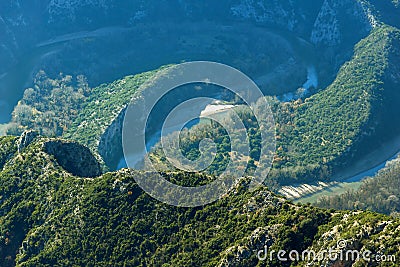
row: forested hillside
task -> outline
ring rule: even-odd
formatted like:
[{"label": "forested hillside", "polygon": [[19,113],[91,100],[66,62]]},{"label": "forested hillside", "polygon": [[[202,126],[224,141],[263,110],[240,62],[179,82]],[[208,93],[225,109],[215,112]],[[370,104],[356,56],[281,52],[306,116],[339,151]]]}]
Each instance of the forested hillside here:
[{"label": "forested hillside", "polygon": [[6,133],[10,135],[18,135],[29,129],[38,131],[40,134],[51,137],[54,136],[62,136],[66,130],[70,128],[72,123],[77,119],[79,113],[91,92],[90,88],[85,77],[81,75],[75,78],[69,75],[60,74],[57,78],[53,79],[47,76],[45,72],[41,71],[35,75],[34,84],[31,88],[26,89],[22,98],[14,109],[12,116],[12,120],[6,127]]},{"label": "forested hillside", "polygon": [[[239,2],[230,10],[238,17],[242,17],[249,12],[247,19],[265,23],[271,19],[267,9],[279,11],[288,9],[316,17],[315,25],[311,27],[310,18],[296,22],[290,32],[296,29],[303,34],[312,31],[313,45],[321,51],[317,53],[322,59],[318,64],[328,72],[325,66],[340,64],[345,57],[349,59],[338,71],[332,83],[325,88],[314,88],[316,94],[294,101],[281,103],[275,100],[271,102],[277,124],[277,153],[269,180],[283,184],[329,179],[332,173],[350,165],[361,156],[400,132],[399,125],[392,123],[391,118],[399,116],[397,104],[400,99],[400,92],[396,90],[400,80],[399,45],[400,35],[395,23],[383,24],[391,12],[397,12],[397,2],[385,1],[383,5],[375,1],[345,1],[341,4],[334,1],[325,1],[318,13],[318,7],[312,8],[308,4],[303,7],[308,11],[298,9],[297,3],[265,5],[260,15],[254,11],[254,2]],[[26,90],[24,96],[14,110],[12,121],[8,130],[8,134],[20,134],[27,129],[35,129],[46,136],[58,136],[79,141],[101,157],[104,164],[110,169],[116,169],[119,161],[122,157],[121,138],[121,130],[125,107],[142,84],[156,77],[157,70],[131,76],[90,89],[84,76],[73,77],[68,75],[50,78],[41,72],[36,79],[33,87]],[[344,26],[345,16],[351,9],[356,15],[352,30],[358,29],[357,37],[351,37]],[[255,139],[252,146],[252,165],[257,163],[259,152],[258,135],[254,126],[250,132]],[[286,28],[292,21],[291,15],[280,21],[276,21],[278,28]],[[196,156],[196,142],[184,144],[189,152]],[[368,36],[355,45],[353,53],[348,49],[363,36]],[[226,160],[213,168],[212,172],[221,168]],[[336,50],[341,51],[340,58],[332,55]],[[332,33],[328,26],[331,22],[336,30]],[[324,78],[325,82],[329,80],[330,74],[325,73]],[[75,9],[71,6],[71,14],[75,14]],[[389,10],[386,5],[393,7],[395,11]],[[282,43],[284,38],[275,36]],[[198,138],[203,135],[199,129]],[[296,53],[287,55],[294,58]],[[151,125],[154,129],[160,125]],[[225,140],[224,135],[218,139]]]},{"label": "forested hillside", "polygon": [[[288,184],[298,181],[312,181],[329,179],[333,172],[350,165],[362,154],[373,150],[380,144],[400,133],[399,125],[393,123],[392,118],[400,116],[400,112],[395,106],[400,100],[400,95],[397,87],[400,83],[400,78],[397,71],[400,67],[398,59],[400,55],[400,30],[387,26],[383,26],[374,30],[372,34],[356,45],[353,58],[341,68],[333,84],[324,90],[306,99],[283,103],[270,98],[269,101],[272,107],[277,125],[277,150],[269,180],[276,181],[280,184]],[[185,154],[195,158],[198,153],[198,145],[202,138],[214,138],[219,145],[220,156],[219,165],[207,169],[211,174],[222,169],[229,157],[229,138],[221,127],[212,131],[208,125],[201,125],[192,129],[191,135],[181,135],[182,146]],[[248,123],[255,118],[240,111],[241,119],[245,122],[251,142],[250,155],[253,161],[257,162],[260,154],[260,134],[255,121]],[[163,157],[162,152],[156,149],[153,160],[157,162]]]},{"label": "forested hillside", "polygon": [[[249,267],[330,266],[335,267],[400,266],[400,156],[386,165],[378,174],[365,180],[359,188],[340,195],[323,197],[315,204],[297,204],[275,193],[283,186],[296,190],[302,188],[329,194],[330,187],[363,176],[394,154],[400,132],[400,0],[228,0],[210,1],[170,0],[166,1],[136,0],[0,0],[0,132],[8,135],[0,137],[0,267],[72,266]],[[129,104],[149,104],[148,97],[159,93],[151,86],[171,74],[176,64],[198,60],[219,62],[236,68],[260,88],[260,94],[243,89],[262,97],[247,104],[246,99],[207,79],[177,86],[156,103],[149,114],[141,110],[136,111],[131,126],[145,121],[145,146],[153,148],[147,155],[157,169],[152,172],[120,167],[131,157],[143,164],[142,151],[124,149],[122,144],[125,114]],[[169,205],[152,197],[140,181],[157,184],[152,193],[162,187],[165,196],[180,197],[157,180],[160,176],[172,184],[196,190],[217,180],[234,182],[232,187],[214,202],[191,208]],[[167,156],[160,141],[163,126],[171,132],[179,123],[179,116],[190,108],[203,114],[209,107],[220,122],[199,118],[186,124],[188,128],[164,138],[179,137],[180,144]],[[213,159],[208,167],[186,172],[172,165],[170,157],[175,153],[194,163],[198,158]],[[220,121],[231,119],[232,111],[245,126],[230,132]],[[267,178],[254,172],[259,168],[270,169],[260,155],[266,147],[273,162]],[[188,99],[213,98],[183,110],[171,111]],[[243,177],[222,176],[231,161],[240,161],[230,170],[244,172]],[[263,96],[274,114],[257,122],[257,114],[270,113]],[[171,113],[176,117],[168,127],[163,124]],[[232,144],[244,149],[242,154],[234,151]],[[255,180],[265,180],[262,185],[253,188]],[[249,136],[248,145],[244,141],[244,132]],[[190,194],[189,198],[198,200],[198,195]],[[343,257],[332,257],[332,251]]]},{"label": "forested hillside", "polygon": [[[281,103],[272,99],[270,101],[277,124],[277,154],[274,161],[274,168],[270,175],[270,180],[283,184],[300,181],[326,180],[337,169],[349,164],[359,156],[385,140],[394,136],[400,131],[398,125],[392,123],[391,118],[400,115],[396,106],[400,98],[399,91],[395,89],[400,80],[399,75],[400,63],[398,63],[400,35],[398,30],[392,27],[383,25],[372,32],[372,34],[356,45],[353,58],[342,67],[332,85],[309,98],[286,103]],[[101,150],[101,156],[108,155],[107,162],[117,162],[122,157],[121,140],[121,129],[124,109],[138,88],[156,74],[158,70],[130,77],[91,89],[81,75],[75,83],[69,75],[53,80],[44,75],[38,76],[36,84],[32,89],[27,89],[23,99],[15,109],[9,134],[18,134],[27,129],[35,129],[46,135],[55,135],[73,139],[89,146],[96,155]],[[253,161],[258,160],[260,146],[256,126],[250,132],[254,141]],[[185,146],[195,155],[196,142]],[[203,136],[202,131],[210,131],[203,127],[197,128],[198,139]],[[225,164],[221,161],[211,172],[219,169]],[[103,138],[107,147],[99,147]],[[216,137],[222,140],[224,136]]]},{"label": "forested hillside", "polygon": [[[57,140],[37,137],[17,151],[17,138],[0,138],[1,161],[7,161],[0,173],[0,262],[1,266],[111,266],[257,266],[304,266],[306,262],[281,262],[276,259],[259,261],[256,254],[267,245],[272,249],[299,250],[310,248],[320,251],[336,245],[339,240],[345,240],[349,246],[343,249],[369,250],[376,254],[400,256],[399,251],[400,221],[381,215],[364,212],[342,212],[330,211],[307,206],[295,205],[271,193],[264,187],[252,192],[247,190],[249,179],[243,179],[225,196],[213,204],[196,208],[179,208],[166,205],[151,198],[138,187],[134,180],[134,176],[145,175],[151,180],[152,173],[144,173],[125,169],[114,173],[108,173],[96,178],[85,178],[72,175],[59,165],[60,158],[45,151],[46,144]],[[194,186],[208,177],[195,174],[170,173],[176,183],[190,180]],[[348,266],[362,266],[366,263],[361,259],[356,262],[331,262]],[[395,266],[394,262],[384,262],[379,266]],[[76,149],[74,153],[85,153],[83,149]],[[316,267],[323,262],[310,261]]]},{"label": "forested hillside", "polygon": [[[356,45],[353,59],[342,66],[334,83],[325,90],[301,102],[288,104],[284,104],[276,116],[278,122],[281,126],[278,130],[278,139],[280,148],[277,152],[280,160],[275,165],[289,168],[301,166],[307,169],[323,165],[333,168],[351,164],[353,155],[360,155],[359,150],[366,151],[374,147],[374,145],[398,133],[398,126],[392,123],[389,118],[400,115],[398,110],[390,107],[400,100],[397,88],[393,84],[399,84],[399,77],[391,75],[392,71],[399,68],[398,60],[400,35],[398,29],[384,26],[377,29],[369,36]],[[373,136],[373,141],[369,137]]]}]

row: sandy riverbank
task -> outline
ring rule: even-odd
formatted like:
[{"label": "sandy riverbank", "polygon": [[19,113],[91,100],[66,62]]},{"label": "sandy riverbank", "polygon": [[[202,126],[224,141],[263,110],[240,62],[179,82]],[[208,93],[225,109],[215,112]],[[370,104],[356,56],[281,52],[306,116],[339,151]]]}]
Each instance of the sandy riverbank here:
[{"label": "sandy riverbank", "polygon": [[317,199],[316,195],[322,196],[330,195],[334,195],[342,193],[348,189],[355,189],[360,185],[360,181],[368,177],[373,176],[381,169],[385,167],[387,161],[392,160],[400,150],[400,136],[387,142],[374,151],[366,155],[350,167],[343,170],[332,176],[331,181],[333,182],[325,183],[318,182],[311,184],[300,184],[282,187],[279,192],[286,197],[290,199],[295,200],[298,202],[315,202]]},{"label": "sandy riverbank", "polygon": [[210,104],[202,111],[200,117],[203,117],[210,116],[214,115],[218,113],[224,112],[231,109],[235,107],[234,105],[213,104]]}]

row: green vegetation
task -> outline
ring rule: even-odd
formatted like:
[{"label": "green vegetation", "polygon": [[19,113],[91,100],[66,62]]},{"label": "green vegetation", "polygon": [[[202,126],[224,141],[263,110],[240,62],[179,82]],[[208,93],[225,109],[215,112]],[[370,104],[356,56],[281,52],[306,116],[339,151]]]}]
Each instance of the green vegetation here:
[{"label": "green vegetation", "polygon": [[[285,185],[295,182],[303,182],[328,179],[334,171],[348,165],[360,155],[376,145],[376,135],[381,140],[397,134],[400,126],[395,125],[388,119],[399,115],[396,106],[400,99],[400,95],[394,88],[398,81],[397,75],[400,37],[399,30],[383,25],[374,30],[370,35],[356,45],[353,58],[342,66],[334,82],[327,88],[309,98],[288,103],[281,103],[274,98],[269,99],[277,124],[277,150],[272,169],[266,183],[271,189],[275,189],[277,184]],[[87,84],[83,76],[79,76],[76,81],[70,76],[61,76],[56,79],[51,79],[41,72],[35,80],[35,87],[26,90],[24,97],[15,109],[8,133],[19,134],[26,129],[35,129],[46,136],[62,136],[88,146],[111,169],[115,169],[122,154],[121,147],[121,127],[124,109],[140,86],[154,78],[158,70],[132,76],[91,89]],[[182,150],[189,158],[194,159],[199,156],[198,145],[203,138],[213,138],[218,145],[216,159],[206,172],[210,174],[219,174],[225,169],[230,157],[230,140],[225,131],[217,125],[201,125],[193,129],[186,136],[182,135]],[[248,174],[256,167],[261,146],[258,125],[249,114],[243,111],[241,115],[250,138],[250,156]],[[166,161],[162,152],[156,151],[152,156],[154,162],[161,165]],[[175,98],[171,96],[171,102],[166,102],[160,113],[167,111]],[[235,156],[246,162],[240,154]]]},{"label": "green vegetation", "polygon": [[[198,159],[200,156],[199,146],[201,141],[207,138],[212,140],[216,145],[217,150],[213,154],[211,146],[203,147],[203,157],[196,168],[200,168],[201,163],[210,161],[214,156],[215,158],[211,165],[205,171],[206,173],[218,176],[225,171],[230,161],[231,155],[237,160],[242,162],[239,167],[247,171],[248,176],[251,174],[260,158],[261,148],[261,135],[258,129],[258,124],[253,115],[250,109],[244,106],[239,106],[234,109],[246,129],[235,130],[233,135],[229,137],[226,130],[223,126],[212,120],[206,119],[202,119],[201,123],[191,128],[190,130],[181,132],[179,138],[181,145],[181,151],[171,151],[177,153],[182,153],[188,159],[193,161]],[[157,164],[159,169],[173,169],[174,167],[167,163],[161,144],[157,144],[152,151],[150,156],[153,162]],[[249,159],[239,155],[232,155],[231,151],[231,144],[239,144],[239,151],[246,150],[247,144],[243,143],[243,137],[246,133],[249,136],[250,144],[249,148],[250,164],[246,163]],[[172,140],[177,137],[174,135],[166,137]],[[233,120],[229,121],[225,122],[233,124]],[[273,132],[268,136],[274,136]],[[173,156],[177,159],[178,154]],[[267,143],[266,139],[263,144]]]},{"label": "green vegetation", "polygon": [[[11,122],[5,126],[7,135],[19,135],[26,130],[31,129],[35,130],[42,135],[50,137],[63,137],[80,142],[80,143],[88,146],[98,159],[102,161],[98,148],[101,137],[107,129],[130,102],[132,97],[141,85],[150,80],[160,70],[155,70],[150,72],[129,76],[109,84],[103,84],[95,88],[90,88],[85,77],[81,75],[74,79],[72,76],[60,74],[60,76],[54,79],[50,78],[42,71],[37,74],[35,79],[33,88],[29,88],[25,90],[23,98],[14,109]],[[107,169],[103,162],[103,169]]]},{"label": "green vegetation", "polygon": [[366,136],[373,134],[381,114],[384,112],[383,92],[392,90],[385,85],[385,74],[388,70],[390,49],[391,45],[399,39],[399,31],[389,27],[383,27],[377,29],[369,36],[356,45],[353,59],[342,66],[334,83],[325,90],[305,100],[293,103],[283,104],[279,109],[276,119],[280,126],[278,132],[278,154],[279,160],[276,161],[275,167],[296,168],[300,166],[310,169],[323,165],[333,168],[351,162],[351,153],[356,153]]},{"label": "green vegetation", "polygon": [[398,116],[399,111],[394,107],[400,100],[395,84],[399,82],[398,78],[392,74],[399,68],[397,58],[399,51],[400,32],[393,27],[383,26],[374,30],[372,34],[356,45],[353,59],[342,66],[334,83],[325,90],[307,99],[302,103],[284,104],[283,112],[277,112],[277,114],[287,114],[281,118],[275,118],[281,126],[278,132],[279,142],[278,156],[283,159],[277,166],[293,168],[300,166],[324,165],[334,169],[339,169],[346,165],[350,165],[357,155],[364,153],[386,139],[398,134],[400,128],[390,119]]},{"label": "green vegetation", "polygon": [[[352,163],[360,155],[373,148],[385,139],[397,134],[400,128],[392,123],[391,118],[398,116],[400,112],[394,106],[400,101],[400,97],[394,85],[400,81],[393,75],[399,67],[396,59],[399,54],[400,31],[392,27],[382,26],[373,31],[369,36],[356,45],[353,59],[342,66],[335,81],[326,89],[306,99],[283,103],[273,99],[268,100],[272,107],[277,125],[277,151],[274,160],[274,167],[270,173],[268,184],[275,181],[281,184],[289,184],[295,182],[303,182],[328,179],[334,171]],[[211,173],[221,172],[221,168],[227,164],[230,148],[227,137],[221,127],[217,126],[215,130],[211,130],[209,126],[202,126],[190,130],[192,134],[181,137],[183,151],[191,157],[195,157],[199,141],[203,138],[212,136],[220,141],[219,146],[221,165],[212,167],[207,170]],[[251,157],[256,166],[259,155],[260,141],[260,135],[257,124],[252,120],[251,116],[242,116],[243,121],[249,125],[248,133],[251,145]]]},{"label": "green vegetation", "polygon": [[49,78],[42,70],[36,76],[34,80],[34,86],[25,90],[23,98],[14,109],[12,116],[12,121],[8,125],[7,134],[14,135],[18,135],[29,129],[38,131],[40,134],[48,136],[62,136],[65,131],[71,126],[72,122],[76,120],[79,113],[88,97],[91,93],[91,89],[88,85],[86,78],[81,75],[74,80],[73,76],[60,74],[57,78],[53,79]]},{"label": "green vegetation", "polygon": [[[400,257],[399,251],[395,249],[400,243],[400,221],[383,216],[370,213],[333,212],[308,206],[295,205],[271,193],[264,187],[252,192],[248,189],[249,179],[243,179],[223,198],[212,204],[197,208],[182,208],[172,207],[154,200],[141,190],[134,181],[134,176],[145,175],[150,180],[153,174],[126,170],[106,174],[95,179],[81,178],[73,176],[64,170],[43,148],[48,139],[40,138],[10,159],[0,173],[0,265],[6,267],[15,265],[20,266],[219,266],[291,266],[291,262],[268,261],[259,263],[256,253],[267,245],[273,249],[300,250],[315,247],[328,249],[338,238],[344,238],[357,244],[362,249],[368,249],[375,253],[382,252],[382,237],[389,247],[384,252]],[[209,179],[197,174],[165,173],[174,182],[190,181],[193,186]],[[0,147],[9,146],[10,138],[0,139]],[[303,266],[307,262],[294,262],[293,265]],[[330,234],[331,238],[327,239],[325,234]]]},{"label": "green vegetation", "polygon": [[[399,69],[396,59],[399,54],[400,33],[398,29],[383,25],[378,27],[366,38],[356,45],[353,58],[342,66],[334,82],[327,88],[309,98],[288,103],[281,103],[275,99],[270,100],[277,124],[277,153],[274,159],[274,167],[270,173],[267,185],[285,184],[329,179],[332,172],[349,164],[361,154],[374,147],[376,135],[382,140],[398,133],[400,126],[394,125],[388,118],[399,115],[395,105],[400,101],[400,96],[394,88],[398,81],[395,71]],[[81,75],[75,83],[70,76],[62,76],[58,79],[50,79],[42,72],[37,78],[33,89],[27,89],[22,100],[14,111],[12,128],[7,132],[17,134],[28,128],[36,129],[48,136],[62,136],[88,146],[95,153],[101,156],[110,169],[114,169],[122,155],[120,144],[123,110],[141,85],[154,78],[158,70],[127,77],[114,82],[90,89]],[[218,158],[206,172],[213,174],[222,173],[229,159],[230,140],[219,126],[203,125],[192,130],[190,136],[183,137],[183,153],[194,159],[199,155],[198,144],[203,137],[213,137],[218,143]],[[251,139],[249,171],[257,165],[260,147],[258,126],[250,115],[242,114]],[[156,152],[152,159],[161,164],[164,158],[162,154]],[[172,102],[163,109],[167,110]]]},{"label": "green vegetation", "polygon": [[90,96],[85,102],[82,107],[77,118],[65,133],[63,136],[69,139],[75,140],[90,147],[93,151],[97,151],[97,147],[101,136],[114,120],[130,102],[133,96],[140,86],[154,77],[158,70],[155,71],[147,72],[136,75],[128,76],[121,80],[119,80],[109,84],[104,84],[92,89]]},{"label": "green vegetation", "polygon": [[[264,11],[288,14],[270,24],[291,27],[307,38],[314,26],[329,35],[323,24],[337,19],[340,29],[348,20],[342,18],[351,15],[365,28],[363,19],[376,20],[371,34],[356,45],[351,59],[342,66],[332,84],[308,98],[283,103],[272,97],[267,97],[275,115],[277,150],[273,158],[273,168],[263,186],[250,191],[251,176],[259,163],[261,148],[273,142],[262,140],[259,124],[247,108],[235,107],[246,128],[230,135],[216,122],[202,123],[180,134],[181,150],[188,159],[197,160],[202,152],[207,157],[215,156],[215,160],[204,172],[187,173],[172,169],[158,144],[150,156],[158,167],[167,169],[160,174],[167,180],[178,185],[196,187],[214,181],[225,169],[231,157],[239,161],[246,174],[220,199],[208,205],[194,208],[175,207],[159,202],[144,192],[134,180],[139,177],[155,182],[157,173],[125,169],[104,174],[103,169],[114,169],[122,155],[121,130],[125,109],[133,97],[145,97],[153,92],[141,86],[154,80],[165,67],[91,88],[84,76],[61,75],[51,79],[42,71],[36,76],[33,87],[26,90],[22,99],[14,109],[11,123],[7,125],[6,132],[12,136],[0,137],[0,266],[163,266],[399,266],[400,252],[400,157],[392,162],[375,177],[366,180],[358,190],[320,199],[317,206],[295,204],[273,193],[278,185],[329,179],[338,169],[348,167],[362,155],[400,133],[400,126],[393,118],[399,118],[400,84],[400,44],[399,0],[356,0],[369,16],[359,15],[350,1],[320,1],[299,4],[295,1],[261,1],[255,15],[265,17]],[[287,73],[273,78],[267,85],[280,84],[269,92],[281,91],[281,86],[287,87],[305,75],[295,68],[301,65],[293,56],[300,47],[301,39],[297,48],[283,40],[274,42],[262,36],[255,43],[244,34],[229,38],[230,26],[223,26],[215,40],[206,34],[190,38],[194,30],[201,32],[200,28],[190,28],[159,52],[173,51],[183,57],[197,58],[196,54],[188,55],[185,49],[207,56],[210,50],[256,74],[270,68]],[[313,260],[279,261],[277,257],[263,261],[257,260],[257,252],[268,246],[269,251],[312,250],[318,252],[335,248],[344,240],[341,252],[371,250],[371,261],[334,260],[326,257]],[[337,47],[323,48],[318,55],[327,60],[319,63],[325,84],[331,71],[345,56],[352,41],[361,35],[349,36],[359,25],[353,24],[340,38],[343,43]],[[174,104],[204,93],[200,85],[198,91],[175,92],[164,98],[151,116],[148,130],[153,134]],[[151,43],[158,43],[151,37],[158,34],[169,36],[170,31],[156,26],[139,27],[130,33],[139,44],[135,53],[128,52],[123,64],[132,65],[131,60]],[[79,59],[88,51],[97,49],[107,37],[90,36],[81,40],[74,40],[81,48]],[[243,133],[249,134],[249,157],[230,152],[231,143],[241,143]],[[327,21],[321,18],[320,26],[313,24],[323,2],[339,15],[325,14]],[[100,58],[97,53],[105,47],[92,52],[80,66],[95,57],[104,64],[117,53],[111,50],[108,57]],[[209,146],[199,150],[202,139],[214,139],[217,148],[215,152]],[[159,60],[155,54],[150,59],[146,53],[135,63],[143,69],[148,60]],[[116,41],[128,46],[133,38],[127,34]],[[198,17],[202,4],[192,6],[191,18]],[[290,57],[284,66],[275,66],[281,57]],[[391,260],[379,262],[376,255],[387,255]],[[231,2],[217,4],[232,12]],[[71,56],[74,52],[72,41],[65,45]],[[251,6],[240,5],[241,11],[252,13]],[[241,104],[223,92],[225,99]],[[293,81],[282,82],[281,77],[291,77]],[[292,22],[288,17],[298,17],[299,22]],[[4,25],[21,22],[4,20]],[[143,35],[134,33],[147,28]],[[175,56],[165,55],[164,62]],[[221,45],[233,41],[232,47]],[[90,44],[97,38],[100,44]],[[339,50],[341,55],[333,55]]]},{"label": "green vegetation", "polygon": [[1,142],[0,151],[0,169],[1,167],[2,169],[6,162],[10,160],[17,150],[16,139],[15,137],[5,136],[7,137],[0,137],[0,144]]},{"label": "green vegetation", "polygon": [[374,177],[365,180],[358,190],[352,190],[338,196],[326,197],[321,198],[316,204],[321,207],[349,210],[370,210],[394,216],[399,217],[400,213],[400,202],[399,198],[400,194],[400,190],[399,186],[400,182],[400,159],[398,158],[390,163]]}]

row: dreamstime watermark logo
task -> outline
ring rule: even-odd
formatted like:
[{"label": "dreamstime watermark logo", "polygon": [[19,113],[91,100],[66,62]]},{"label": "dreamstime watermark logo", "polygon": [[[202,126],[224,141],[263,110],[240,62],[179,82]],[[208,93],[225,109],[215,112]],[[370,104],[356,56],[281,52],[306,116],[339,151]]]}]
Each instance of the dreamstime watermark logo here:
[{"label": "dreamstime watermark logo", "polygon": [[[201,116],[216,122],[221,125],[229,136],[231,141],[231,148],[230,155],[240,155],[240,161],[232,157],[224,172],[212,182],[203,186],[193,187],[178,186],[166,180],[152,163],[147,154],[146,141],[146,127],[153,110],[163,97],[175,89],[186,85],[201,84],[212,85],[227,90],[240,99],[242,103],[250,109],[259,126],[261,142],[260,155],[251,185],[252,189],[264,181],[271,167],[275,150],[275,124],[272,112],[262,92],[251,79],[239,71],[226,65],[210,62],[190,62],[169,67],[159,72],[155,78],[141,87],[126,110],[122,132],[122,141],[125,160],[129,168],[137,168],[137,158],[133,155],[140,154],[144,155],[143,170],[159,174],[150,178],[136,176],[135,180],[142,189],[153,197],[165,203],[176,206],[189,207],[201,206],[215,201],[228,192],[245,173],[246,168],[242,168],[243,159],[250,159],[250,144],[249,137],[244,124],[238,114],[233,110],[222,119],[215,116]],[[210,158],[210,151],[216,152],[214,141],[210,139],[201,140],[199,145],[200,157],[195,160],[190,160],[181,152],[179,134],[174,138],[164,138],[166,129],[175,128],[181,131],[187,123],[199,118],[201,110],[197,109],[205,103],[216,99],[210,97],[194,97],[175,106],[163,122],[161,133],[161,139],[162,149],[166,159],[177,169],[189,172],[204,171],[215,159],[215,152]]]},{"label": "dreamstime watermark logo", "polygon": [[268,246],[265,246],[264,249],[257,252],[257,256],[260,261],[265,261],[267,260],[272,261],[275,259],[282,262],[289,262],[287,261],[295,262],[304,261],[309,262],[313,262],[330,261],[334,262],[339,261],[353,262],[357,261],[361,259],[368,262],[372,261],[379,262],[395,262],[396,260],[395,255],[387,255],[373,254],[373,252],[369,250],[365,250],[361,251],[357,250],[347,249],[351,241],[343,240],[339,240],[336,246],[327,250],[321,250],[317,252],[313,250],[305,250],[301,252],[294,250],[289,251],[283,250],[276,251],[274,250],[269,251]]}]

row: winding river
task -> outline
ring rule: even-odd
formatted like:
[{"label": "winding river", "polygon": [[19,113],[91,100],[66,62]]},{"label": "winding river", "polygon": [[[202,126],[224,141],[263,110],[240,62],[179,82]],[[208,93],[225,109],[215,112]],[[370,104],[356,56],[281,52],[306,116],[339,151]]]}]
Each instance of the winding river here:
[{"label": "winding river", "polygon": [[381,170],[391,161],[397,158],[400,154],[400,136],[387,141],[374,151],[365,155],[351,166],[351,168],[344,169],[333,176],[330,183],[301,184],[282,188],[281,193],[287,197],[301,203],[315,203],[320,197],[330,195],[337,195],[351,189],[355,190],[359,188],[363,180],[374,176]]},{"label": "winding river", "polygon": [[[109,28],[104,28],[89,32],[79,32],[61,36],[39,43],[28,53],[22,56],[19,62],[7,72],[0,74],[0,123],[6,123],[9,121],[13,107],[22,96],[24,88],[32,84],[33,73],[41,68],[41,64],[44,59],[62,51],[64,44],[69,42],[87,38],[103,38],[113,34],[124,34],[132,29],[117,27],[111,27]],[[304,77],[304,83],[298,85],[305,89],[299,93],[298,91],[284,94],[278,97],[282,101],[289,101],[309,95],[309,89],[318,87],[318,61],[315,55],[313,46],[304,40],[286,32],[263,29],[273,36],[278,36],[286,41],[292,48],[295,54],[302,60],[304,65],[307,66],[307,77]],[[349,178],[342,180],[342,183],[351,187],[358,184],[365,177],[373,175],[378,171],[384,167],[387,161],[393,158],[393,153],[389,155],[383,153],[385,157],[379,164],[374,163],[366,166],[360,171],[353,171],[351,176],[342,175]],[[215,60],[215,55],[211,56],[203,51],[199,54],[193,57],[189,56],[189,51],[183,52],[183,46],[191,46],[192,43],[185,42],[177,53],[173,56],[164,58],[165,63],[178,62],[184,58],[195,60],[200,58]],[[138,57],[137,66],[124,66],[124,73],[141,72],[136,70],[140,64],[148,68],[161,64],[159,57],[142,58]],[[163,50],[156,50],[161,47],[153,47],[152,49],[161,53],[169,53],[176,50],[172,45],[163,47]],[[146,146],[151,147],[159,140],[159,132],[149,139]],[[260,84],[269,79],[268,74],[263,74],[254,80]],[[322,189],[319,194],[330,194],[333,188],[338,185],[333,185]],[[232,27],[222,27],[214,31],[227,32],[224,34],[232,34]],[[138,38],[142,35],[147,38],[147,32],[138,32]],[[199,37],[205,43],[210,42],[203,36]],[[124,167],[125,162],[121,160],[119,168]],[[159,41],[162,43],[166,37],[162,36]],[[302,198],[306,201],[310,199],[310,195],[308,198]],[[0,134],[2,134],[2,128],[0,124]],[[226,57],[229,63],[229,54]],[[154,38],[153,43],[158,42]],[[154,61],[150,64],[145,62]],[[260,32],[254,31],[255,34]],[[191,41],[195,43],[195,39]]]}]

